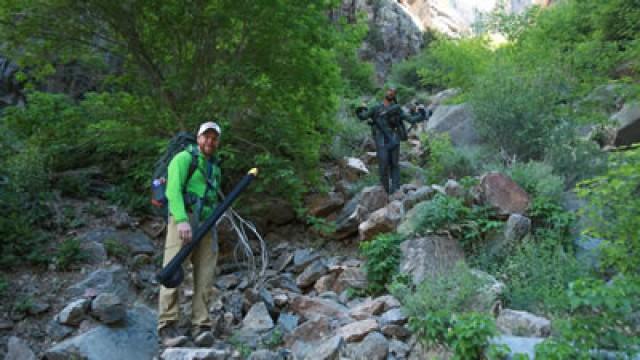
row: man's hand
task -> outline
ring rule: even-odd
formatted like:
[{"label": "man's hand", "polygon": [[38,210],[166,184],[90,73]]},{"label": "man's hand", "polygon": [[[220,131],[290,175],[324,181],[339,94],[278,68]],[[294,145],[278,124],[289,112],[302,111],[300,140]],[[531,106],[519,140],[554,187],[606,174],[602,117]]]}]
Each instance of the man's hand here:
[{"label": "man's hand", "polygon": [[182,222],[177,225],[178,234],[180,239],[183,241],[183,245],[185,245],[191,242],[192,236],[192,231],[191,226],[189,222]]}]

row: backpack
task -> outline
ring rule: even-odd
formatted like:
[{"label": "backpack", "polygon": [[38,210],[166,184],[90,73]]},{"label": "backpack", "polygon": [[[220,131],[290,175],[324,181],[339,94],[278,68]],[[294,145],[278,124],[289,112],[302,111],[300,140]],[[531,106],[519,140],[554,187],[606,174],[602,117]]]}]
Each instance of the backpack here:
[{"label": "backpack", "polygon": [[[165,195],[168,169],[169,163],[177,154],[186,149],[191,145],[197,146],[197,142],[196,137],[192,134],[183,131],[176,134],[170,141],[165,152],[161,158],[156,161],[153,174],[152,186],[152,193],[151,202],[154,207],[158,209],[166,210],[168,201]],[[184,188],[197,168],[198,164],[198,151],[190,151],[192,158],[189,168],[187,177],[183,186]]]}]

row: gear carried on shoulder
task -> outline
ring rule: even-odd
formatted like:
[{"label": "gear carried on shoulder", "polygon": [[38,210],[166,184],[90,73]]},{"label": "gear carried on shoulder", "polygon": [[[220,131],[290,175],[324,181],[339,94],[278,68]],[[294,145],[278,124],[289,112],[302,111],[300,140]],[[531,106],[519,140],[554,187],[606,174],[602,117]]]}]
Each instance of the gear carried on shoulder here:
[{"label": "gear carried on shoulder", "polygon": [[[197,141],[195,135],[183,131],[176,134],[170,141],[164,154],[155,163],[151,186],[152,192],[151,203],[155,209],[165,214],[167,213],[167,207],[168,201],[165,194],[169,163],[180,152],[187,149],[197,149]],[[198,164],[198,151],[190,151],[192,158],[185,183],[183,187],[187,184],[197,168]]]}]

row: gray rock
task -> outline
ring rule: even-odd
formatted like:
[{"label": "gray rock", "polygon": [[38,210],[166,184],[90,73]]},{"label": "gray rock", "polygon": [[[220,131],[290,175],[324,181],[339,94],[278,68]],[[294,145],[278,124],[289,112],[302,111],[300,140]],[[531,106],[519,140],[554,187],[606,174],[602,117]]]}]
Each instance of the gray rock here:
[{"label": "gray rock", "polygon": [[302,272],[307,266],[321,257],[321,254],[317,252],[312,249],[299,249],[294,252],[293,265],[292,270],[297,273]]},{"label": "gray rock", "polygon": [[230,274],[218,277],[216,281],[216,285],[219,289],[226,290],[232,288],[236,286],[240,283],[241,279],[241,278],[238,274],[232,273],[234,274]]},{"label": "gray rock", "polygon": [[439,105],[443,104],[447,100],[452,98],[460,93],[460,89],[458,88],[454,88],[450,89],[447,89],[439,92],[434,95],[430,96],[429,101],[431,105]]},{"label": "gray rock", "polygon": [[413,191],[409,191],[406,195],[402,197],[401,202],[402,200],[404,210],[407,212],[413,208],[417,204],[424,201],[429,200],[432,198],[435,192],[432,187],[428,186],[423,186]]},{"label": "gray rock", "polygon": [[199,347],[209,347],[213,345],[215,341],[215,339],[211,331],[205,331],[200,334],[194,339],[194,344]]},{"label": "gray rock", "polygon": [[395,359],[405,359],[409,353],[410,349],[409,345],[401,341],[394,339],[389,341],[389,355],[393,357]]},{"label": "gray rock", "polygon": [[49,337],[54,341],[59,341],[65,338],[73,332],[74,328],[69,326],[62,325],[57,320],[51,320],[46,327],[46,332]]},{"label": "gray rock", "polygon": [[404,210],[402,202],[396,199],[384,207],[373,212],[369,215],[366,221],[360,224],[358,228],[359,236],[359,241],[366,241],[381,233],[392,232],[398,225],[401,221],[404,215]]},{"label": "gray rock", "polygon": [[34,316],[39,315],[46,312],[50,309],[50,305],[46,303],[40,302],[36,302],[32,304],[27,311],[28,314]]},{"label": "gray rock", "polygon": [[389,349],[389,343],[381,333],[377,332],[371,332],[359,343],[346,345],[344,352],[346,356],[355,359],[380,360],[385,360],[387,357]]},{"label": "gray rock", "polygon": [[100,229],[95,229],[83,235],[80,239],[84,241],[92,241],[104,244],[106,240],[116,241],[124,247],[128,249],[131,255],[144,254],[153,255],[155,248],[153,241],[144,233],[140,231],[132,231],[116,230],[112,228],[98,228]]},{"label": "gray rock", "polygon": [[59,323],[66,325],[77,326],[84,318],[90,305],[90,301],[87,299],[78,299],[67,305],[56,317]]},{"label": "gray rock", "polygon": [[474,125],[474,117],[470,105],[466,104],[460,104],[456,105],[442,105],[437,107],[427,123],[427,131],[435,133],[448,133],[453,145],[458,147],[476,145],[481,143],[481,139]]},{"label": "gray rock", "polygon": [[207,349],[197,348],[168,348],[163,351],[159,359],[166,360],[227,360],[230,354],[228,350],[211,348]]},{"label": "gray rock", "polygon": [[[317,342],[330,336],[333,332],[330,323],[330,319],[327,317],[319,315],[303,323],[297,327],[289,334],[285,335],[285,346],[292,347],[296,343],[298,343],[298,347],[300,351],[293,351],[298,354],[305,353],[307,349],[304,345]],[[304,358],[304,355],[300,357]]]},{"label": "gray rock", "polygon": [[624,104],[623,108],[617,113],[612,116],[611,120],[615,121],[618,125],[615,141],[615,146],[626,146],[640,141],[640,102],[630,102]]},{"label": "gray rock", "polygon": [[323,260],[319,259],[312,263],[297,277],[296,281],[296,285],[302,288],[306,288],[312,285],[321,277],[327,273],[328,269]]},{"label": "gray rock", "polygon": [[306,200],[308,204],[307,206],[311,215],[319,217],[325,217],[338,210],[344,205],[345,199],[343,193],[334,192],[330,192],[327,194],[316,194],[307,198]]},{"label": "gray rock", "polygon": [[127,316],[123,325],[118,327],[112,327],[100,325],[82,334],[64,341],[48,350],[45,355],[48,359],[59,358],[57,354],[64,354],[72,351],[92,360],[109,360],[113,359],[128,360],[150,359],[158,352],[158,340],[156,331],[157,317],[155,312],[144,306],[136,306],[127,312]]},{"label": "gray rock", "polygon": [[465,189],[456,181],[452,179],[448,179],[444,187],[444,191],[447,196],[455,197],[460,198],[464,198],[465,196]]},{"label": "gray rock", "polygon": [[72,298],[82,296],[88,289],[92,289],[99,293],[105,292],[112,293],[120,297],[123,301],[127,302],[135,300],[136,294],[130,286],[127,270],[117,264],[105,269],[99,269],[91,273],[83,280],[67,289],[66,295]]},{"label": "gray rock", "polygon": [[288,313],[284,312],[279,314],[277,325],[282,329],[285,334],[291,333],[298,325],[299,319],[299,317],[295,315]]},{"label": "gray rock", "polygon": [[411,332],[406,326],[396,325],[385,325],[381,327],[382,333],[386,336],[391,338],[400,339],[405,339],[411,337]]},{"label": "gray rock", "polygon": [[341,177],[345,180],[352,182],[356,181],[362,176],[369,174],[369,171],[363,161],[357,158],[351,157],[347,157],[343,159],[341,169]]},{"label": "gray rock", "polygon": [[246,359],[249,360],[285,360],[284,355],[283,357],[280,353],[264,349],[260,349],[260,350],[255,351]]},{"label": "gray rock", "polygon": [[268,285],[273,288],[278,288],[290,291],[291,292],[299,294],[302,293],[301,289],[296,285],[296,281],[291,273],[284,273],[279,275],[274,278],[267,281]]},{"label": "gray rock", "polygon": [[382,314],[379,320],[381,326],[388,325],[402,325],[406,323],[408,319],[401,308],[394,308]]},{"label": "gray rock", "polygon": [[300,295],[292,299],[290,306],[290,311],[301,316],[302,317],[308,319],[321,315],[333,318],[340,319],[349,318],[348,313],[348,308],[333,301],[329,300]]},{"label": "gray rock", "polygon": [[452,269],[458,261],[464,261],[464,253],[459,243],[456,239],[447,236],[435,235],[429,235],[424,237],[406,240],[401,245],[402,256],[400,264],[400,273],[409,274],[414,284],[417,285],[426,278],[431,278],[439,275]]},{"label": "gray rock", "polygon": [[545,340],[544,338],[516,337],[516,336],[503,335],[494,338],[489,342],[497,345],[505,345],[509,347],[511,351],[508,359],[513,359],[513,355],[518,354],[525,354],[529,356],[529,359],[535,359],[535,346]]},{"label": "gray rock", "polygon": [[364,320],[353,322],[343,326],[337,330],[337,335],[341,336],[347,342],[357,342],[361,340],[370,333],[379,329],[378,322],[374,319],[367,319]]},{"label": "gray rock", "polygon": [[262,301],[253,305],[245,317],[243,321],[243,330],[255,331],[259,332],[269,330],[275,326],[265,304]]},{"label": "gray rock", "polygon": [[274,261],[271,264],[271,268],[272,268],[278,272],[280,272],[284,271],[286,267],[290,264],[294,257],[294,253],[290,252],[284,252]]},{"label": "gray rock", "polygon": [[95,241],[82,241],[80,246],[81,248],[87,256],[87,263],[94,265],[100,264],[108,259],[108,255],[106,250],[103,244]]},{"label": "gray rock", "polygon": [[243,310],[244,296],[237,292],[233,292],[229,294],[225,294],[224,299],[224,311],[233,314],[234,319],[239,320],[243,318]]},{"label": "gray rock", "polygon": [[340,294],[345,290],[349,288],[358,289],[365,289],[368,285],[366,275],[362,267],[345,267],[340,273],[334,283],[332,289],[335,293]]},{"label": "gray rock", "polygon": [[519,214],[512,214],[509,216],[504,232],[506,242],[512,243],[517,242],[521,240],[529,233],[531,226],[531,221],[529,218]]},{"label": "gray rock", "polygon": [[5,360],[36,360],[36,356],[25,341],[15,336],[11,336],[8,341],[8,346],[6,357],[5,355]]},{"label": "gray rock", "polygon": [[117,295],[109,293],[102,293],[93,300],[91,304],[91,314],[105,324],[112,324],[123,320],[126,316],[126,310],[125,305]]},{"label": "gray rock", "polygon": [[359,224],[363,221],[373,212],[385,206],[387,201],[387,195],[382,186],[371,186],[365,188],[346,204],[336,219],[336,237],[343,238],[355,234],[358,230]]},{"label": "gray rock", "polygon": [[344,345],[344,341],[341,336],[334,336],[329,339],[323,342],[316,346],[306,355],[304,359],[309,360],[338,360],[338,356],[341,349]]},{"label": "gray rock", "polygon": [[545,318],[537,316],[527,312],[508,309],[503,309],[500,313],[496,320],[496,325],[504,334],[509,335],[532,337],[546,337],[550,335],[551,329],[551,321]]}]

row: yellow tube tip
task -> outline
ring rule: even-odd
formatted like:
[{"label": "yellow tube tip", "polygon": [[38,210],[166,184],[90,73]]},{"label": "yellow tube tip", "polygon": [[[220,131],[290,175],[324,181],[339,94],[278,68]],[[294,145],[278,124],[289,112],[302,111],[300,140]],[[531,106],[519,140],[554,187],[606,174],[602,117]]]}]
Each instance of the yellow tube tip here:
[{"label": "yellow tube tip", "polygon": [[257,168],[253,168],[247,173],[254,176],[257,176],[258,174],[258,170]]}]

